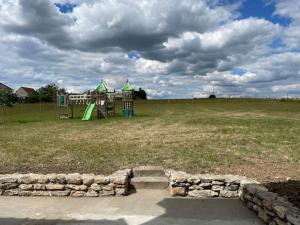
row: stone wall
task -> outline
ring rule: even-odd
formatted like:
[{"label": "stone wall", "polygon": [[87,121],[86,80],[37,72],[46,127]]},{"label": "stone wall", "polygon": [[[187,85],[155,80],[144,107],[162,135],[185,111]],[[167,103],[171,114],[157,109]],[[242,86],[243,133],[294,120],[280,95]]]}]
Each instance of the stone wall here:
[{"label": "stone wall", "polygon": [[263,186],[256,181],[243,176],[229,175],[213,175],[203,174],[193,175],[179,171],[169,170],[165,172],[169,179],[169,191],[172,196],[186,196],[196,198],[214,198],[218,197],[223,198],[239,198],[252,210],[257,213],[258,217],[265,223],[269,225],[300,225],[300,210],[287,200],[285,198],[281,197],[274,193],[270,192]]},{"label": "stone wall", "polygon": [[169,191],[172,196],[187,196],[199,198],[215,197],[232,198],[238,198],[241,194],[242,186],[247,183],[252,183],[256,181],[250,180],[245,177],[233,175],[214,175],[202,174],[194,175],[188,174],[184,172],[178,171],[170,170],[166,172],[166,173],[169,178]]},{"label": "stone wall", "polygon": [[[274,193],[270,192],[256,181],[242,176],[230,175],[214,175],[204,174],[192,175],[184,172],[172,170],[165,171],[169,181],[169,191],[172,196],[187,196],[195,198],[207,198],[211,197],[230,198],[239,198],[264,221],[267,225],[300,225],[300,210],[292,205],[290,202]],[[45,175],[41,174],[10,174],[0,175],[0,195],[9,196],[66,196],[79,197],[118,196],[127,195],[132,175],[132,169],[118,171],[108,176],[89,174],[49,174]]]},{"label": "stone wall", "polygon": [[120,170],[108,176],[89,174],[80,174],[76,173],[72,174],[49,174],[45,175],[41,174],[10,174],[0,175],[0,195],[9,196],[63,196],[84,197],[113,196],[117,195],[118,196],[127,195],[132,170]]},{"label": "stone wall", "polygon": [[270,192],[263,186],[259,184],[248,184],[244,185],[241,197],[241,200],[244,201],[248,208],[254,211],[258,216],[261,219],[267,224],[272,225],[300,225],[300,211],[298,208],[294,207],[292,203],[288,202],[285,198],[278,196],[276,193]]}]

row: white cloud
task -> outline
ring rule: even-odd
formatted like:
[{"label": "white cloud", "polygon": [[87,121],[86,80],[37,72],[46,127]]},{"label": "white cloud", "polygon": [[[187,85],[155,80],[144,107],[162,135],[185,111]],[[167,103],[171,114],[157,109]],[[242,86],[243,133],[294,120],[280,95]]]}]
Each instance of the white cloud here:
[{"label": "white cloud", "polygon": [[167,68],[167,64],[166,63],[158,62],[160,61],[150,60],[141,58],[135,61],[135,69],[137,73],[145,74],[149,73],[151,74],[155,74],[160,73],[158,74],[163,74],[165,73]]},{"label": "white cloud", "polygon": [[[296,91],[300,78],[300,53],[294,50],[300,47],[299,39],[300,17],[298,12],[300,5],[298,0],[276,0],[276,15],[291,18],[291,24],[285,28],[264,19],[251,18],[237,19],[239,4],[222,5],[220,1],[168,0],[117,0],[100,1],[74,0],[0,0],[0,81],[17,88],[21,86],[32,86],[36,88],[47,83],[57,83],[71,91],[81,91],[94,88],[101,78],[111,87],[120,88],[127,78],[137,87],[146,88],[151,98],[179,98],[211,95],[213,82],[218,96],[282,96],[290,89],[295,96],[300,94]],[[71,13],[63,14],[53,5],[57,2],[78,4]],[[275,55],[270,45],[275,38],[283,39],[288,47],[277,50]],[[231,74],[231,70],[237,66],[247,71],[241,76]],[[127,52],[134,50],[139,57],[128,57]]]},{"label": "white cloud", "polygon": [[300,26],[300,1],[298,0],[277,0],[276,7],[274,14],[280,16],[291,19],[291,24],[285,29],[282,37],[287,45],[291,48],[300,48],[300,32],[299,34]]}]

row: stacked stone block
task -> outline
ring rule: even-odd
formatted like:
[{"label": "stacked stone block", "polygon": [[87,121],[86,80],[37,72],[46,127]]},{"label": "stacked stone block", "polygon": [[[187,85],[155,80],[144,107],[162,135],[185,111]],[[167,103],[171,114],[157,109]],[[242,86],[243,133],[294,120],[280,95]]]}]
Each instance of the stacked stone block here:
[{"label": "stacked stone block", "polygon": [[178,171],[170,170],[166,172],[170,181],[169,185],[169,189],[172,196],[188,196],[198,198],[218,197],[229,198],[237,198],[241,190],[241,182],[247,178],[233,175],[206,175],[208,174],[191,175],[184,172]]},{"label": "stacked stone block", "polygon": [[254,184],[250,183],[243,186],[243,191],[241,196],[241,200],[244,201],[248,208],[254,211],[258,216],[262,220],[269,225],[300,225],[300,210],[287,200],[284,198],[277,195],[276,193],[270,192],[263,186],[259,184]]},{"label": "stacked stone block", "polygon": [[10,174],[0,175],[0,195],[11,196],[61,196],[84,197],[113,196],[117,195],[118,196],[127,195],[131,171],[132,170],[122,170],[116,172],[109,176],[89,174],[81,174],[77,173],[71,174],[49,174],[45,175],[41,174]]},{"label": "stacked stone block", "polygon": [[206,174],[192,175],[179,171],[169,170],[165,172],[169,179],[169,188],[171,196],[187,196],[197,198],[210,198],[214,197],[229,198],[239,198],[252,210],[257,213],[258,217],[265,223],[269,225],[300,225],[300,210],[287,200],[284,198],[279,196],[275,193],[270,192],[263,186],[256,181],[242,176],[230,175],[210,175]]}]

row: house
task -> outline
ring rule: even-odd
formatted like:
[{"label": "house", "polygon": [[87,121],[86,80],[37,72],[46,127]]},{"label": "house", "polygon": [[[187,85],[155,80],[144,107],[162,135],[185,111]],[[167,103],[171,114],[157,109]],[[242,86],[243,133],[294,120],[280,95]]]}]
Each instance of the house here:
[{"label": "house", "polygon": [[13,89],[7,86],[0,82],[0,91],[4,90],[8,91],[12,91]]},{"label": "house", "polygon": [[27,97],[28,97],[28,95],[35,92],[36,91],[32,88],[24,87],[20,87],[16,92],[16,94],[19,98],[24,99]]}]

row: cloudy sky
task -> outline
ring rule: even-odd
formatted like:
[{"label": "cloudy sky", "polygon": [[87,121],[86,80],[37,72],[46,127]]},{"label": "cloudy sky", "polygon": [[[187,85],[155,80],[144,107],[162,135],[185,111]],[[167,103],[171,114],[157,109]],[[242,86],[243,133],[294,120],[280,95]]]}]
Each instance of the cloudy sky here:
[{"label": "cloudy sky", "polygon": [[121,88],[122,84],[128,79],[136,88],[143,87],[151,98],[179,98],[206,97],[211,93],[214,85],[217,96],[268,97],[281,97],[286,95],[300,97],[300,0],[0,0],[0,81],[16,89],[20,86],[25,86],[37,88],[48,83],[55,83],[69,91],[78,92],[94,88],[102,78],[109,87]]}]

